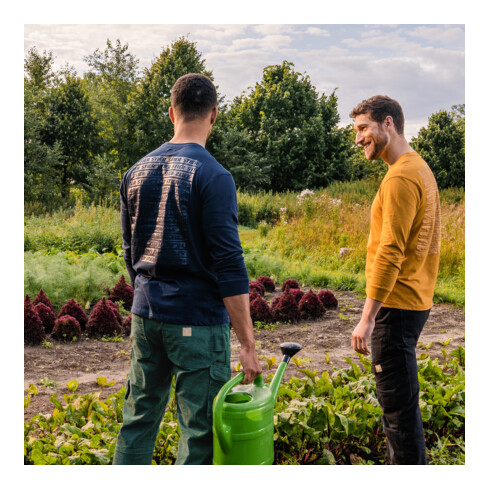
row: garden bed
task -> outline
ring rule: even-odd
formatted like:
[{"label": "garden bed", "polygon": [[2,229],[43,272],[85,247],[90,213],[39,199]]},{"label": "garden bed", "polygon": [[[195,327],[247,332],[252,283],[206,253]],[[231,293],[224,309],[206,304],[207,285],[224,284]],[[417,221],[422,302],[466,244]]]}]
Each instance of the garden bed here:
[{"label": "garden bed", "polygon": [[[28,421],[37,413],[50,414],[55,407],[49,399],[53,393],[58,393],[58,399],[62,399],[62,394],[69,393],[66,383],[72,380],[78,380],[77,393],[81,394],[102,391],[102,399],[124,386],[129,367],[129,359],[131,347],[129,338],[124,337],[122,342],[110,342],[82,337],[79,341],[66,343],[48,339],[53,347],[24,346],[24,387],[26,396],[30,384],[35,384],[39,393],[31,396],[30,404],[24,409],[24,420]],[[286,371],[285,381],[292,376],[303,377],[299,369],[307,368],[312,371],[331,371],[335,368],[348,367],[345,356],[357,360],[357,355],[350,347],[351,334],[360,317],[364,300],[353,292],[333,291],[339,302],[337,309],[328,310],[320,320],[301,321],[294,324],[276,324],[255,330],[257,350],[265,374],[274,372],[281,359],[279,344],[285,341],[299,342],[304,346]],[[432,357],[442,357],[441,348],[454,349],[465,344],[465,315],[460,308],[439,304],[434,306],[420,339],[417,354],[428,352]],[[232,329],[232,348],[231,365],[233,373],[239,361],[239,343]],[[268,301],[282,293],[277,291],[265,294]],[[103,387],[96,381],[101,376],[109,383]],[[302,288],[306,293],[310,288]]]}]

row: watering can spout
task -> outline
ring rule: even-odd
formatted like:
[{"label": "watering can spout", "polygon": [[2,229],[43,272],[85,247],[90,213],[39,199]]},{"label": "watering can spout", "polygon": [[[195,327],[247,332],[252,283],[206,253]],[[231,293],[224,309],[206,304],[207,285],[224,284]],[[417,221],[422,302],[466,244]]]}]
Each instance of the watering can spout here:
[{"label": "watering can spout", "polygon": [[276,401],[281,382],[285,371],[288,365],[291,358],[304,347],[298,343],[290,342],[285,342],[280,345],[281,350],[283,354],[283,358],[277,370],[271,383],[270,387],[272,394],[272,398]]}]

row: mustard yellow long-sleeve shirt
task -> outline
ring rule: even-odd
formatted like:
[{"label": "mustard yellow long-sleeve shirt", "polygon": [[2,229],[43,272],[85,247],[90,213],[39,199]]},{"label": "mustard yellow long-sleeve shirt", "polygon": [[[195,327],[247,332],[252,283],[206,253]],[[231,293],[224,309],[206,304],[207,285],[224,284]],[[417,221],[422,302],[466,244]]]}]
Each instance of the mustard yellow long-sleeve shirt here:
[{"label": "mustard yellow long-sleeve shirt", "polygon": [[422,311],[432,308],[434,290],[439,264],[441,233],[440,200],[436,181],[426,162],[415,152],[407,152],[391,165],[381,184],[372,206],[370,232],[367,249],[366,270],[366,293],[369,298],[382,302],[385,307]]}]

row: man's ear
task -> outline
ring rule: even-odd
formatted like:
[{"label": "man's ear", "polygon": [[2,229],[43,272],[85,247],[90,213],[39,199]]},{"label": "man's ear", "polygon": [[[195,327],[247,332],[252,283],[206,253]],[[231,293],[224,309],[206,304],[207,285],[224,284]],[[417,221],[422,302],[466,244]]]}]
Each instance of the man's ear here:
[{"label": "man's ear", "polygon": [[169,117],[172,123],[174,124],[175,122],[175,116],[174,112],[173,107],[169,107]]},{"label": "man's ear", "polygon": [[214,125],[216,120],[217,114],[217,106],[216,106],[212,109],[211,116],[211,124]]}]

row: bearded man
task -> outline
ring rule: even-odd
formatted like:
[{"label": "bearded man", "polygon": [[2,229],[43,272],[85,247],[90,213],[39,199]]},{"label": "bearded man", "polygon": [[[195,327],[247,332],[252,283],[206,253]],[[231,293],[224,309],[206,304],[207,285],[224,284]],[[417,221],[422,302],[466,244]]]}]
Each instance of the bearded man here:
[{"label": "bearded man", "polygon": [[419,405],[419,388],[415,348],[432,306],[440,253],[441,230],[440,203],[437,183],[428,165],[409,145],[404,136],[404,116],[400,103],[388,97],[377,95],[361,102],[349,115],[355,120],[356,144],[363,146],[366,158],[371,161],[381,157],[389,167],[372,205],[366,264],[366,299],[360,321],[352,333],[351,347],[361,354],[369,354],[368,340],[371,336],[372,370],[375,376],[377,396],[383,411],[382,421],[387,439],[388,455],[392,464],[427,464],[424,433]]}]

